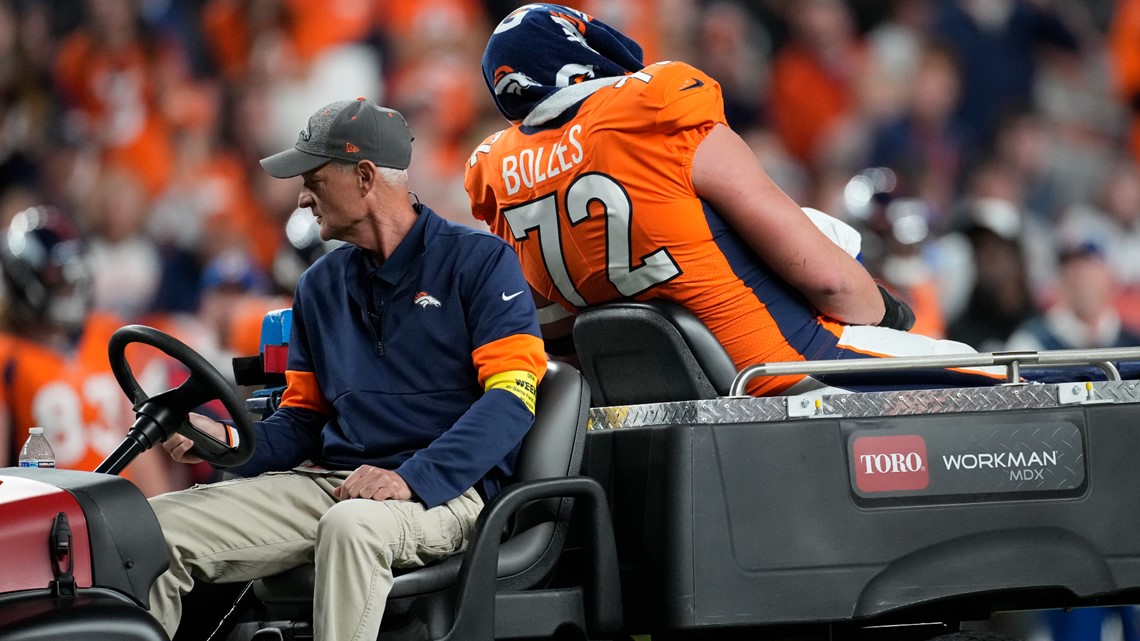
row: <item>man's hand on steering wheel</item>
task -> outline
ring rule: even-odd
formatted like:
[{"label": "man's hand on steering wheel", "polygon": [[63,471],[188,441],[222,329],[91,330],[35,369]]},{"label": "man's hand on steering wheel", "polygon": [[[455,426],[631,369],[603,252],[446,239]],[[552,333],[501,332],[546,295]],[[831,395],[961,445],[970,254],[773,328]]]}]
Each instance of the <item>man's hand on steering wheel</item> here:
[{"label": "man's hand on steering wheel", "polygon": [[[139,325],[127,325],[115,331],[108,343],[108,358],[117,382],[134,405],[136,420],[128,434],[134,444],[131,449],[146,449],[161,442],[175,460],[188,461],[205,460],[215,467],[225,468],[242,465],[252,456],[255,440],[253,424],[245,407],[235,388],[207,361],[191,348],[176,339],[153,328]],[[187,368],[190,376],[178,387],[150,396],[138,383],[125,356],[125,348],[132,343],[142,343],[158,349]],[[234,424],[231,428],[203,417],[187,420],[196,408],[214,399],[220,399]],[[114,461],[97,471],[116,472],[125,465],[123,457],[118,457]],[[184,439],[193,441],[193,455],[185,446]],[[175,434],[185,437],[171,440]]]},{"label": "man's hand on steering wheel", "polygon": [[[188,453],[195,446],[195,442],[179,433],[173,433],[162,445],[172,459],[179,463],[194,464],[203,462],[203,459]],[[191,413],[187,416],[191,424],[200,431],[205,432],[221,441],[225,441],[227,428],[223,424],[198,413]]]}]

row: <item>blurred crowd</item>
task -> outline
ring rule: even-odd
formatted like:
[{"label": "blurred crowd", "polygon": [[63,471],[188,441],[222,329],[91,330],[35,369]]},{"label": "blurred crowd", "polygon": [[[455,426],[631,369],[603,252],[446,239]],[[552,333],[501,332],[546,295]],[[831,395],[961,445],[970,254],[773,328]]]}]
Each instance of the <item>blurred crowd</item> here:
[{"label": "blurred crowd", "polygon": [[[866,266],[916,306],[920,332],[962,340],[983,351],[1015,347],[1089,347],[1130,343],[1140,324],[1140,128],[1140,0],[588,0],[570,3],[627,32],[646,47],[646,60],[682,59],[701,67],[722,84],[729,123],[749,140],[769,172],[798,202],[843,218],[863,231]],[[295,212],[296,184],[267,179],[256,159],[294,143],[296,122],[327,101],[365,95],[404,112],[416,134],[412,187],[443,214],[474,226],[462,186],[464,161],[477,141],[504,124],[485,95],[477,62],[490,27],[520,3],[479,0],[0,0],[0,226],[29,206],[50,205],[74,218],[88,244],[94,307],[129,320],[156,314],[196,315],[230,352],[256,351],[256,333],[234,318],[251,298],[250,316],[287,299],[299,271],[324,251],[306,212]]]},{"label": "blurred crowd", "polygon": [[[1105,347],[1140,343],[1140,0],[571,0],[565,4],[586,10],[642,43],[647,61],[685,60],[721,82],[729,124],[746,138],[774,180],[799,203],[842,218],[863,232],[863,260],[874,275],[910,301],[918,316],[917,332],[963,341],[982,351]],[[404,113],[415,135],[411,183],[421,199],[451,219],[475,226],[462,183],[465,163],[475,144],[505,124],[486,95],[478,62],[491,27],[521,3],[504,0],[0,0],[0,229],[31,208],[67,217],[85,243],[91,314],[155,324],[186,340],[225,369],[230,355],[256,354],[261,314],[286,305],[300,271],[330,248],[319,240],[309,212],[296,210],[297,182],[272,180],[256,161],[296,142],[296,124],[327,102],[364,95]],[[31,336],[44,328],[33,319],[13,318],[12,303],[26,283],[7,273],[3,330]]]}]

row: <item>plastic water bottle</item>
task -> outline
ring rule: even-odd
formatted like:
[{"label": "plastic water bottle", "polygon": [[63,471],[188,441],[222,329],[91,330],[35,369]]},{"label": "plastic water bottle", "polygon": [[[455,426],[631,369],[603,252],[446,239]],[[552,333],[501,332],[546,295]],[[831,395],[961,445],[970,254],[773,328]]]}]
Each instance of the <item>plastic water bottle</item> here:
[{"label": "plastic water bottle", "polygon": [[20,451],[18,459],[19,467],[44,468],[54,468],[56,464],[54,451],[46,438],[42,427],[31,427],[29,431],[29,437]]}]

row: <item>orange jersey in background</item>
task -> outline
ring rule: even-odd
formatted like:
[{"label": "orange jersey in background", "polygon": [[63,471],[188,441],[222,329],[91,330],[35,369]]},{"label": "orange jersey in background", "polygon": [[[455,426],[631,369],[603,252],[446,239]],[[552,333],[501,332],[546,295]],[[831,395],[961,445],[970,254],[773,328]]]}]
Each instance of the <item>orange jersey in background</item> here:
[{"label": "orange jersey in background", "polygon": [[[487,138],[470,159],[465,182],[475,214],[515,247],[529,283],[541,294],[573,310],[623,298],[672,300],[690,309],[711,329],[740,367],[759,362],[800,360],[828,356],[837,343],[840,324],[821,319],[803,297],[768,269],[696,194],[690,180],[693,153],[711,129],[725,122],[719,85],[703,72],[682,62],[657,63],[594,92],[561,125],[543,129],[516,126]],[[758,380],[753,393],[774,393],[791,386],[799,377]]]},{"label": "orange jersey in background", "polygon": [[[112,334],[122,324],[116,317],[93,313],[86,324],[83,335],[74,353],[65,355],[38,343],[10,336],[0,338],[3,373],[2,393],[13,432],[13,464],[31,426],[42,426],[54,450],[57,468],[93,471],[120,443],[135,420],[131,402],[120,388],[111,371],[106,346]],[[153,394],[168,388],[165,379],[167,369],[160,360],[133,348],[128,348],[128,355],[135,377],[148,393]],[[130,467],[122,475],[130,478]]]}]

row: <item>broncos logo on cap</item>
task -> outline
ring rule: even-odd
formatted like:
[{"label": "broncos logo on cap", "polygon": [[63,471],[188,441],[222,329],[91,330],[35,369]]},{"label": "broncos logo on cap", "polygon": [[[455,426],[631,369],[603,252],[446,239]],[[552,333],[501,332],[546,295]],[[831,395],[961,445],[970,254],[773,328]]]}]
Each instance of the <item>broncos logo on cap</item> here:
[{"label": "broncos logo on cap", "polygon": [[510,94],[521,95],[524,89],[530,87],[539,86],[539,83],[530,77],[523,73],[514,71],[512,67],[506,66],[497,68],[494,76],[495,80],[494,90],[497,95]]}]

